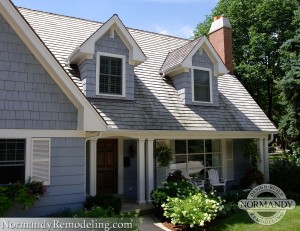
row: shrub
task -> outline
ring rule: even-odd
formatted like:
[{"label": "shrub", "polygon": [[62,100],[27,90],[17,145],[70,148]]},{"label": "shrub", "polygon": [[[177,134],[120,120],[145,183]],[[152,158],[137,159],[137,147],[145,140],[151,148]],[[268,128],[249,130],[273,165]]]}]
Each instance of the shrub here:
[{"label": "shrub", "polygon": [[255,168],[251,168],[247,170],[244,176],[241,180],[240,183],[241,187],[250,187],[253,183],[262,184],[264,181],[264,177],[263,173],[258,170]]},{"label": "shrub", "polygon": [[275,185],[282,189],[284,191],[292,191],[300,193],[300,169],[295,162],[287,157],[283,156],[280,158],[278,158],[273,161],[274,162],[270,164],[270,183]]},{"label": "shrub", "polygon": [[89,210],[80,210],[80,211],[76,213],[74,217],[85,218],[104,218],[115,217],[115,214],[113,209],[111,208],[105,208],[97,206],[96,206],[94,207],[93,207]]},{"label": "shrub", "polygon": [[151,195],[152,203],[155,207],[160,208],[162,204],[166,202],[168,197],[168,194],[163,190],[165,189],[157,189],[153,191],[152,191]]},{"label": "shrub", "polygon": [[221,197],[225,200],[225,203],[232,203],[230,202],[237,204],[240,200],[245,199],[248,197],[249,192],[244,191],[241,191],[237,192],[228,192]]},{"label": "shrub", "polygon": [[163,188],[155,189],[157,190],[152,191],[151,196],[152,201],[153,205],[157,207],[161,207],[162,204],[166,202],[168,197],[173,197],[184,198],[190,195],[198,194],[199,190],[197,188],[190,183],[184,180],[180,180],[182,181],[166,182],[162,182],[163,186]]},{"label": "shrub", "polygon": [[115,214],[119,214],[121,210],[122,206],[122,202],[120,198],[116,197],[113,195],[97,194],[99,195],[94,196],[90,196],[86,198],[86,200],[84,204],[84,207],[89,210],[93,207],[101,207],[105,209],[107,209],[112,208]]},{"label": "shrub", "polygon": [[238,206],[238,203],[233,202],[229,202],[225,204],[222,205],[224,206],[222,210],[219,212],[218,216],[222,218],[228,217],[233,215],[238,212],[241,211]]},{"label": "shrub", "polygon": [[215,197],[213,193],[209,194],[209,196],[204,192],[200,192],[193,195],[192,194],[187,197],[183,198],[168,198],[166,203],[162,205],[164,212],[164,217],[171,218],[171,222],[175,224],[180,225],[187,227],[200,227],[213,220],[222,209],[223,208],[221,198],[219,197]]},{"label": "shrub", "polygon": [[74,217],[74,213],[75,215],[74,211],[71,211],[73,210],[69,208],[65,208],[63,209],[53,213],[49,214],[47,217],[63,218],[70,218]]}]

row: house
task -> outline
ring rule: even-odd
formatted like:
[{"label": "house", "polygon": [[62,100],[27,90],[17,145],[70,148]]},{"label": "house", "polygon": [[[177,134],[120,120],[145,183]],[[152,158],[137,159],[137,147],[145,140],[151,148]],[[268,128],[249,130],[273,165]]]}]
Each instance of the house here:
[{"label": "house", "polygon": [[72,208],[80,208],[87,195],[94,195],[98,193],[113,193],[136,199],[138,203],[150,202],[150,192],[164,180],[171,169],[161,168],[155,162],[153,155],[155,146],[163,143],[171,146],[175,150],[173,168],[183,168],[188,172],[198,166],[200,174],[206,179],[206,169],[216,168],[222,177],[228,180],[229,187],[238,184],[250,162],[242,154],[244,146],[249,143],[249,139],[257,139],[261,157],[259,167],[268,182],[268,136],[277,133],[276,129],[238,80],[232,73],[232,58],[231,25],[225,17],[216,18],[212,25],[209,37],[203,36],[192,41],[185,39],[135,29],[127,28],[117,15],[113,15],[107,22],[103,23],[17,7],[9,0],[0,0],[0,7],[0,169],[0,183],[4,184],[16,180],[26,180],[29,176],[42,181],[48,186],[48,191],[32,209],[19,214],[29,216],[44,215],[67,207]]}]

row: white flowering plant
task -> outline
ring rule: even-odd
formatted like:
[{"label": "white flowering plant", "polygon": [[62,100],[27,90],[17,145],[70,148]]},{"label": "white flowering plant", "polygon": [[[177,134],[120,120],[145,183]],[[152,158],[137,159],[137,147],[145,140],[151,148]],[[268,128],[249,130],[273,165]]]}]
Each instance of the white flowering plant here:
[{"label": "white flowering plant", "polygon": [[161,205],[165,203],[169,197],[185,198],[191,195],[197,194],[197,193],[201,191],[198,189],[193,185],[185,180],[180,180],[182,181],[172,181],[170,182],[166,181],[162,182],[163,187],[161,188],[156,189],[151,193],[151,197],[153,205],[159,208],[161,207]]},{"label": "white flowering plant", "polygon": [[185,227],[189,227],[193,228],[202,227],[213,220],[223,208],[222,201],[220,197],[215,196],[213,192],[207,194],[204,192],[199,192],[196,194],[191,194],[187,197],[183,198],[168,198],[166,203],[162,205],[164,212],[164,216],[171,219],[171,223]]}]

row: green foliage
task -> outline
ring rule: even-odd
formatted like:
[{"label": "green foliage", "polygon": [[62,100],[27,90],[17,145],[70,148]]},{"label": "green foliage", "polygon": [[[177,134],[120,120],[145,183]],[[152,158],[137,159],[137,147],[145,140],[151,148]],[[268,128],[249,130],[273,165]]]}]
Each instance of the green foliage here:
[{"label": "green foliage", "polygon": [[1,186],[0,189],[0,216],[3,216],[13,205],[13,201],[12,201],[9,193],[8,192],[8,187]]},{"label": "green foliage", "polygon": [[264,176],[262,172],[254,168],[249,168],[251,169],[248,169],[243,177],[240,181],[240,183],[241,187],[245,188],[252,187],[250,186],[254,183],[260,184],[264,183]]},{"label": "green foliage", "polygon": [[85,218],[105,218],[114,217],[115,215],[114,210],[111,208],[105,208],[97,206],[93,207],[89,210],[81,210],[74,215],[74,217]]},{"label": "green foliage", "polygon": [[239,201],[243,199],[246,199],[249,193],[249,192],[244,191],[241,191],[237,192],[228,192],[221,197],[225,200],[226,203],[230,203],[230,202],[238,204]]},{"label": "green foliage", "polygon": [[166,203],[162,205],[164,212],[164,217],[171,218],[171,222],[178,225],[182,225],[186,227],[201,227],[213,220],[222,209],[223,208],[221,198],[219,197],[215,197],[213,193],[209,194],[209,196],[204,192],[200,192],[196,194],[191,194],[184,198],[178,198],[176,197],[172,198],[168,198]]},{"label": "green foliage", "polygon": [[4,186],[0,186],[0,213],[1,217],[3,215],[13,206],[14,202],[21,204],[26,209],[35,204],[39,199],[46,191],[46,188],[44,187],[42,182],[35,181],[35,180],[30,179],[24,184],[18,182],[10,184]]},{"label": "green foliage", "polygon": [[295,161],[290,158],[286,155],[284,155],[280,158],[278,158],[274,160],[273,161],[270,165],[270,183],[275,185],[282,189],[284,191],[291,191],[300,193],[300,169],[295,162]]},{"label": "green foliage", "polygon": [[253,168],[257,169],[257,164],[259,161],[260,160],[259,153],[257,146],[256,140],[254,139],[252,139],[249,144],[245,146],[243,153],[246,158],[249,158],[250,162],[250,167]]},{"label": "green foliage", "polygon": [[191,194],[193,195],[198,193],[199,191],[198,189],[188,182],[184,180],[180,181],[174,182],[162,182],[163,186],[163,188],[159,188],[152,191],[151,194],[151,198],[153,205],[159,208],[166,202],[168,197],[171,197],[184,198],[190,195]]},{"label": "green foliage", "polygon": [[160,208],[162,204],[163,204],[167,201],[168,195],[164,190],[164,189],[159,188],[154,190],[151,193],[151,197],[152,203],[155,207]]},{"label": "green foliage", "polygon": [[169,167],[171,162],[172,162],[173,158],[173,150],[169,147],[166,145],[161,145],[155,149],[154,156],[159,163],[159,166],[164,167]]},{"label": "green foliage", "polygon": [[74,211],[71,211],[73,210],[69,208],[65,208],[61,210],[54,213],[49,214],[47,217],[63,218],[70,218],[74,217]]},{"label": "green foliage", "polygon": [[224,15],[228,17],[233,28],[233,35],[234,72],[252,96],[272,121],[277,125],[283,111],[279,96],[281,91],[279,83],[283,76],[283,71],[280,65],[280,46],[287,40],[293,37],[297,28],[299,27],[299,23],[295,23],[296,16],[294,14],[295,9],[299,8],[299,1],[295,0],[220,0],[210,15],[206,16],[205,22],[198,24],[193,36],[198,37],[203,34],[207,34],[214,16]]},{"label": "green foliage", "polygon": [[[284,139],[289,145],[290,153],[292,157],[296,164],[300,167],[300,93],[299,95],[300,89],[300,29],[298,29],[294,37],[286,41],[281,47],[281,68],[285,71],[285,75],[281,82],[282,95],[282,103],[285,109],[285,113],[282,117],[280,123],[280,129],[281,135]],[[300,6],[295,13],[296,17],[294,22],[299,28],[300,20]]]},{"label": "green foliage", "polygon": [[225,217],[229,217],[240,211],[240,210],[237,203],[233,202],[228,202],[223,205],[223,209],[219,212],[218,217],[225,218]]},{"label": "green foliage", "polygon": [[119,214],[121,210],[122,206],[122,202],[120,198],[116,197],[113,195],[107,194],[109,195],[102,194],[98,194],[95,196],[91,196],[87,197],[85,203],[84,202],[84,207],[89,210],[90,209],[93,207],[101,207],[105,209],[109,209],[112,208],[115,214]]}]

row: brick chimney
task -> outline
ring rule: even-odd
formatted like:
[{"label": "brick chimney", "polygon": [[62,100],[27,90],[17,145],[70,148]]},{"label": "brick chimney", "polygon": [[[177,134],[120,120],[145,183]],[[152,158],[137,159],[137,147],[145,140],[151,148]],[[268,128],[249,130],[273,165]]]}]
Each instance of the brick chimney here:
[{"label": "brick chimney", "polygon": [[211,26],[209,33],[209,39],[211,43],[229,71],[231,73],[233,73],[233,64],[232,43],[232,28],[228,18],[221,16],[216,16],[215,18],[214,16],[214,21]]}]

